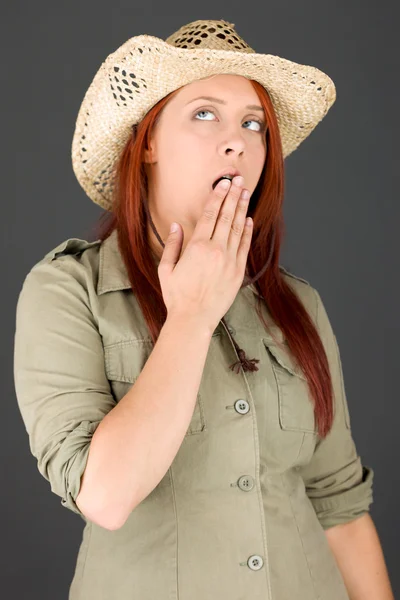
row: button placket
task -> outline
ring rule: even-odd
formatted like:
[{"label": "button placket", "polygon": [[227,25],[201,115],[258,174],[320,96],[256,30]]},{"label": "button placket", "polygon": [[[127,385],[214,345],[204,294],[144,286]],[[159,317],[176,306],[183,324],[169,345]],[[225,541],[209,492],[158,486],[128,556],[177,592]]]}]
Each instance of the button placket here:
[{"label": "button placket", "polygon": [[[247,492],[251,491],[255,485],[255,479],[250,475],[242,475],[236,483],[231,483],[231,487],[237,486],[241,490]],[[247,566],[254,571],[261,569],[263,567],[264,563],[262,556],[255,554],[249,557],[245,562],[239,564],[243,566]],[[247,414],[250,410],[250,404],[246,399],[240,398],[234,402],[233,406],[237,413],[242,415]],[[222,325],[229,334],[233,335],[237,334],[235,328],[221,321]],[[231,338],[232,345],[234,345],[232,341]]]},{"label": "button placket", "polygon": [[[254,478],[250,475],[243,475],[237,480],[237,485],[241,491],[250,492],[254,488],[255,484]],[[259,555],[251,555],[245,563],[241,563],[243,566],[246,565],[252,570],[256,571],[262,568],[264,564],[263,558]],[[250,411],[250,406],[247,400],[243,399],[239,399],[235,401],[234,406],[235,410],[240,414],[246,414]]]}]

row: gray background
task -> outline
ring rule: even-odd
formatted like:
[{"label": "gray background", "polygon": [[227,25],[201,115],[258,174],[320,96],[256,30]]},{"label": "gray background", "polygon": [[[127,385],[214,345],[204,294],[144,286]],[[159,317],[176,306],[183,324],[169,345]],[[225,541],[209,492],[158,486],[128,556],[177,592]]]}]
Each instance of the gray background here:
[{"label": "gray background", "polygon": [[381,540],[395,594],[400,588],[398,561],[399,532],[399,401],[399,238],[399,148],[398,144],[399,62],[397,2],[341,1],[281,1],[273,3],[215,1],[198,3],[126,2],[13,2],[2,16],[2,159],[3,173],[1,235],[2,325],[1,482],[0,504],[2,552],[0,594],[7,598],[67,599],[84,521],[65,509],[37,470],[16,401],[13,378],[13,351],[16,301],[26,273],[47,252],[68,237],[86,238],[102,211],[82,192],[71,166],[70,149],[77,112],[87,88],[104,58],[129,38],[144,32],[164,39],[184,24],[200,18],[228,20],[257,52],[275,54],[303,64],[314,65],[329,74],[337,86],[337,100],[323,121],[286,161],[285,210],[287,234],[280,262],[316,287],[323,298],[340,345],[354,439],[363,462],[374,468],[374,501],[370,510]]}]

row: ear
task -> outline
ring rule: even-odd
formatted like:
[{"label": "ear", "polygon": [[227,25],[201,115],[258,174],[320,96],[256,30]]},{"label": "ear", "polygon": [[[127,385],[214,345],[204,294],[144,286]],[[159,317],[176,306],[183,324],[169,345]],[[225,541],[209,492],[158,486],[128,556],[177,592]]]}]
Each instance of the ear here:
[{"label": "ear", "polygon": [[150,145],[150,149],[146,147],[144,151],[144,162],[147,163],[155,163],[156,161],[156,155],[155,148],[153,142],[151,142]]}]

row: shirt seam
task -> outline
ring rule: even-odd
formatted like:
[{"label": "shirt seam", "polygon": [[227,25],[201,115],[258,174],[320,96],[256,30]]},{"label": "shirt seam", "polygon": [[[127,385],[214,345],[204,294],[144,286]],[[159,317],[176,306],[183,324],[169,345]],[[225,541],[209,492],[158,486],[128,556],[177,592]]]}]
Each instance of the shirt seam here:
[{"label": "shirt seam", "polygon": [[179,530],[178,523],[177,510],[175,490],[173,476],[171,467],[168,469],[171,486],[172,497],[174,510],[176,530],[176,553],[175,555],[176,573],[175,583],[176,587],[176,599],[179,600],[179,576],[178,567],[179,563],[178,558],[179,554],[178,550],[179,540]]},{"label": "shirt seam", "polygon": [[[303,541],[303,537],[299,529],[297,520],[292,501],[291,495],[289,492],[288,496],[294,521],[296,525],[298,536],[300,540],[304,556],[310,576],[312,583],[316,599],[319,600],[320,597],[317,592],[315,585],[315,581],[313,577],[308,558],[307,553],[305,549]],[[285,486],[282,475],[281,474],[282,484]]]}]

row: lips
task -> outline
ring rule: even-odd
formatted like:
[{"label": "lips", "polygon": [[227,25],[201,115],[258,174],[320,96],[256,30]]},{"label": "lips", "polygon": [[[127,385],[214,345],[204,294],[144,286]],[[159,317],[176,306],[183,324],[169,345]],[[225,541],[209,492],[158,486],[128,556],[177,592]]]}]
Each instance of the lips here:
[{"label": "lips", "polygon": [[218,183],[222,178],[226,178],[232,180],[234,176],[239,175],[241,175],[240,171],[234,168],[227,168],[219,174],[212,185],[212,189],[216,189],[215,188]]}]

